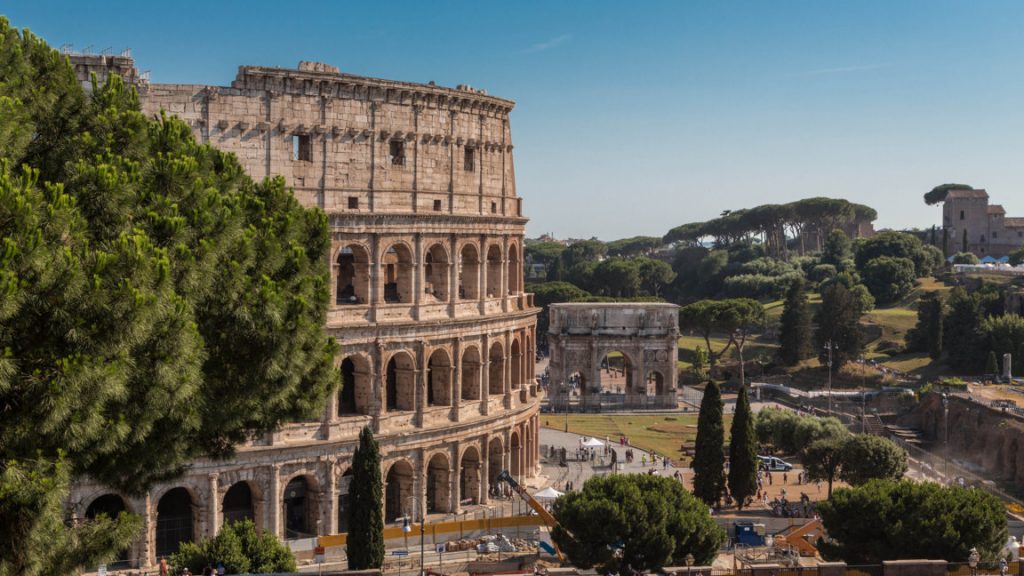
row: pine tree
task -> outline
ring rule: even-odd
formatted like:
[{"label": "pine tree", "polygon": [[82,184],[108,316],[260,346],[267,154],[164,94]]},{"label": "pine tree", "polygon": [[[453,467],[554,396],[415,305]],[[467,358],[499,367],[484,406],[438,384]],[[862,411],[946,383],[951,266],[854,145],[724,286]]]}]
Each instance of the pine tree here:
[{"label": "pine tree", "polygon": [[983,319],[979,300],[974,295],[968,294],[963,287],[955,287],[949,293],[947,303],[949,311],[944,320],[944,349],[947,355],[950,368],[959,372],[974,373],[982,367],[982,359],[985,353],[980,343],[983,339],[979,329]]},{"label": "pine tree", "polygon": [[552,260],[548,268],[546,279],[549,282],[559,282],[563,281],[564,272],[563,269],[563,264],[561,254]]},{"label": "pine tree", "polygon": [[719,501],[723,490],[724,458],[724,439],[723,406],[718,384],[710,380],[706,385],[700,408],[694,456],[692,464],[694,471],[694,495],[709,505],[716,505]]},{"label": "pine tree", "polygon": [[748,396],[747,387],[743,386],[740,390],[737,401],[731,428],[729,452],[730,456],[730,465],[728,477],[728,483],[729,489],[738,506],[741,510],[746,499],[756,494],[757,488],[757,470],[758,466],[757,451],[757,442],[754,423]]},{"label": "pine tree", "polygon": [[382,508],[383,493],[379,447],[369,427],[365,427],[360,433],[359,444],[355,452],[352,465],[353,475],[350,485],[349,503],[350,525],[347,542],[348,565],[351,570],[375,569],[382,567],[385,553]]},{"label": "pine tree", "polygon": [[793,366],[811,356],[811,321],[808,305],[808,300],[803,280],[799,279],[792,283],[787,293],[782,314],[780,320],[780,357],[787,366]]}]

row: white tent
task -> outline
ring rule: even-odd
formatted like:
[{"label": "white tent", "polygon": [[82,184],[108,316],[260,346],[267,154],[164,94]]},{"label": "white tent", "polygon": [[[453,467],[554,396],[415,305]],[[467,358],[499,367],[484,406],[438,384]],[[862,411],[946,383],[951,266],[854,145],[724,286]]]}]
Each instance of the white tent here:
[{"label": "white tent", "polygon": [[552,487],[548,487],[534,494],[534,497],[539,500],[553,500],[563,495],[563,493],[557,490]]},{"label": "white tent", "polygon": [[595,448],[604,446],[604,443],[596,438],[591,437],[582,444],[582,446],[587,447],[591,447]]}]

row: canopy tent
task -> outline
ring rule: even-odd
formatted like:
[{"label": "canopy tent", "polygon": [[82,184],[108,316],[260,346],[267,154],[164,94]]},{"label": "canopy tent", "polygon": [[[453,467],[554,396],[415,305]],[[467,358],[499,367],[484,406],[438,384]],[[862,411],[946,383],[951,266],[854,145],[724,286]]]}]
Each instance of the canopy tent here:
[{"label": "canopy tent", "polygon": [[996,263],[997,261],[996,259],[991,256],[984,256],[986,257],[982,258],[980,262],[984,264]]},{"label": "canopy tent", "polygon": [[563,493],[557,490],[552,487],[548,487],[534,494],[534,498],[538,500],[553,500],[563,495]]},{"label": "canopy tent", "polygon": [[595,448],[604,446],[604,443],[596,438],[591,437],[582,444],[582,446],[587,447],[591,447]]}]

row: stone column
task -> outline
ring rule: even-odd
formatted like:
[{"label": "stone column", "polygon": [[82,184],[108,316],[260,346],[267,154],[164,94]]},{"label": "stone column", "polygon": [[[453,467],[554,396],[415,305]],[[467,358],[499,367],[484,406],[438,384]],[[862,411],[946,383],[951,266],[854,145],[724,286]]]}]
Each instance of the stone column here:
[{"label": "stone column", "polygon": [[480,482],[480,504],[487,504],[489,501],[489,487],[490,482],[489,473],[490,469],[489,462],[490,457],[488,437],[485,436],[482,442],[483,449],[481,452],[480,464],[481,468],[479,472]]},{"label": "stone column", "polygon": [[325,526],[327,534],[336,534],[339,530],[338,524],[339,508],[338,481],[338,471],[337,460],[332,458],[327,463],[328,476],[327,491],[326,497],[328,501],[326,506],[328,517]]},{"label": "stone column", "polygon": [[427,480],[428,466],[426,460],[425,449],[418,449],[418,468],[416,476],[413,480],[413,490],[417,500],[417,506],[416,511],[418,514],[414,519],[418,521],[426,516],[427,512],[427,497],[426,493],[428,484]]},{"label": "stone column", "polygon": [[219,474],[215,472],[208,475],[209,482],[208,487],[209,493],[208,514],[207,537],[211,538],[215,537],[219,529],[220,523],[220,510],[221,506],[219,494]]},{"label": "stone column", "polygon": [[144,530],[139,546],[138,558],[140,566],[152,566],[156,564],[158,560],[155,555],[155,536],[157,520],[156,515],[156,508],[152,502],[151,493],[147,491],[144,498],[142,514],[142,518]]},{"label": "stone column", "polygon": [[428,370],[429,357],[427,353],[427,344],[425,340],[419,342],[418,350],[419,362],[419,368],[415,376],[416,387],[415,385],[416,395],[415,407],[416,411],[415,425],[419,427],[423,428],[425,419],[425,412],[427,405],[427,386],[429,385],[428,378],[429,368]]},{"label": "stone column", "polygon": [[451,419],[457,423],[460,419],[460,409],[462,398],[462,339],[458,337],[455,341],[453,348],[453,368],[451,386],[452,402]]},{"label": "stone column", "polygon": [[489,406],[490,362],[489,349],[490,339],[488,335],[484,334],[482,341],[482,345],[480,371],[480,394],[482,413],[486,416],[489,412]]},{"label": "stone column", "polygon": [[[509,240],[507,235],[502,235],[502,241],[501,278],[500,293],[502,304],[502,310],[507,313],[509,310],[509,276],[508,272],[509,268]],[[502,198],[502,213],[505,214],[504,205],[504,198]]]},{"label": "stone column", "polygon": [[281,497],[280,474],[281,464],[275,463],[270,466],[270,494],[267,500],[268,514],[268,520],[267,524],[269,531],[281,540],[282,536],[280,521],[282,502]]},{"label": "stone column", "polygon": [[481,235],[478,242],[479,277],[478,281],[479,313],[482,315],[486,313],[487,285],[488,272],[487,255],[487,243],[485,235]]},{"label": "stone column", "polygon": [[386,405],[387,370],[384,364],[385,349],[383,341],[377,339],[375,349],[375,357],[370,359],[376,364],[376,375],[371,377],[372,388],[371,395],[373,405],[370,408],[370,413],[372,417],[372,429],[375,434],[380,433],[380,419]]},{"label": "stone column", "polygon": [[511,346],[512,332],[508,330],[504,334],[503,352],[504,358],[502,379],[503,377],[504,405],[506,409],[512,408],[511,383],[512,364],[513,360],[511,353]]},{"label": "stone column", "polygon": [[461,259],[461,255],[458,251],[458,239],[456,235],[452,233],[449,240],[450,252],[450,262],[448,278],[449,286],[448,294],[449,314],[449,318],[455,318],[457,305],[459,297],[459,264]]},{"label": "stone column", "polygon": [[424,276],[425,272],[424,264],[425,260],[423,252],[423,242],[422,235],[418,233],[414,237],[414,261],[412,265],[413,282],[412,282],[414,313],[414,318],[418,320],[421,318],[422,297],[424,292],[425,282]]},{"label": "stone column", "polygon": [[371,261],[368,265],[369,271],[370,293],[369,297],[370,299],[371,307],[374,311],[374,319],[376,319],[376,308],[383,303],[383,279],[382,264],[383,254],[381,253],[380,240],[379,236],[373,234],[370,244],[370,257]]}]

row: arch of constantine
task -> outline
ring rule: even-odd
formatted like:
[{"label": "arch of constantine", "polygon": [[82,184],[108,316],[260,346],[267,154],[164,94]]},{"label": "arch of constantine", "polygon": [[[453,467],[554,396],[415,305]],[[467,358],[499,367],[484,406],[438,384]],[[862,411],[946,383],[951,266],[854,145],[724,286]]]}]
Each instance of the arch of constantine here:
[{"label": "arch of constantine", "polygon": [[[349,467],[361,428],[371,426],[381,447],[385,521],[391,523],[407,515],[446,515],[488,503],[489,489],[503,468],[522,479],[538,473],[538,391],[534,374],[536,309],[523,288],[522,252],[525,222],[515,184],[509,116],[514,103],[462,85],[455,89],[348,75],[324,64],[303,62],[295,69],[242,66],[230,87],[135,83],[147,114],[165,110],[189,123],[197,140],[234,153],[254,179],[281,174],[303,204],[325,210],[334,236],[330,252],[332,301],[325,330],[340,343],[339,367],[344,385],[318,421],[296,423],[240,447],[230,461],[194,461],[183,476],[137,496],[122,495],[82,477],[75,483],[68,504],[78,518],[126,510],[142,516],[146,533],[122,557],[130,566],[150,566],[185,541],[214,536],[225,521],[247,518],[285,540],[347,531]],[[85,55],[71,58],[81,80],[135,68],[129,58]]]},{"label": "arch of constantine", "polygon": [[591,412],[617,408],[676,408],[677,359],[679,334],[677,305],[664,303],[565,303],[549,305],[548,341],[551,355],[549,368],[551,380],[550,404],[553,411],[582,411]]}]

